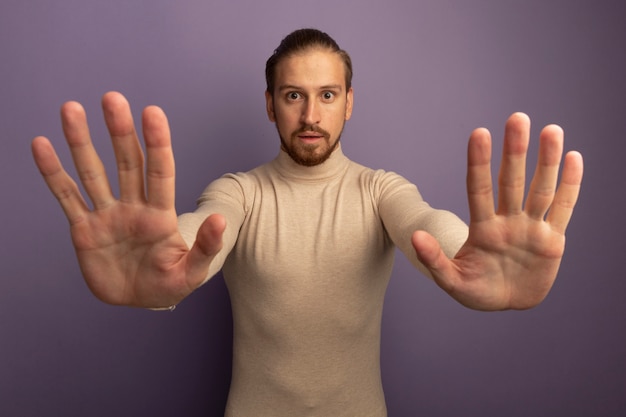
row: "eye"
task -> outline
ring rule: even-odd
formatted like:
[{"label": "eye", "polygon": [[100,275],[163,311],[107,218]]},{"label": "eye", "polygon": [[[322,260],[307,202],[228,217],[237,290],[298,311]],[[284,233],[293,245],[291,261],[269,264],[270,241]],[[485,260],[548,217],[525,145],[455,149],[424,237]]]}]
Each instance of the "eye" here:
[{"label": "eye", "polygon": [[325,101],[331,101],[335,98],[335,94],[334,93],[330,91],[327,91],[323,93],[322,96]]},{"label": "eye", "polygon": [[292,101],[298,100],[301,97],[299,93],[294,91],[295,92],[290,92],[287,94],[287,98]]}]

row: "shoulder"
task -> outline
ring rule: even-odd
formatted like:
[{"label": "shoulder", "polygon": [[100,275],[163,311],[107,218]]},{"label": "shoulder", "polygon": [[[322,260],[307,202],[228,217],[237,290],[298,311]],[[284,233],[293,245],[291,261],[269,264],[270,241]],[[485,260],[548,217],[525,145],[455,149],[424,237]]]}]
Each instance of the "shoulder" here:
[{"label": "shoulder", "polygon": [[370,168],[355,162],[351,161],[349,169],[349,175],[358,178],[360,185],[369,190],[374,195],[381,198],[388,197],[399,192],[406,192],[418,194],[417,186],[408,180],[403,176],[395,172],[382,169],[376,169]]},{"label": "shoulder", "polygon": [[271,175],[271,163],[266,163],[246,172],[227,173],[219,178],[212,181],[203,191],[198,200],[198,205],[207,201],[216,199],[235,200],[241,202],[248,200],[252,197],[263,183],[267,182]]}]

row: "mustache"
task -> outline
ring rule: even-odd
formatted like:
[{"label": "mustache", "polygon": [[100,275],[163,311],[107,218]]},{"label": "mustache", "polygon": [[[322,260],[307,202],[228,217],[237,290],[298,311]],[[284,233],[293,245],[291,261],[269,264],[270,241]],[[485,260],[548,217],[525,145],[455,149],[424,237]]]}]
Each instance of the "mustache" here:
[{"label": "mustache", "polygon": [[323,136],[327,139],[331,138],[330,137],[330,133],[327,131],[316,125],[310,125],[306,126],[303,126],[299,129],[292,133],[292,137],[298,136],[299,134],[313,132],[317,133]]}]

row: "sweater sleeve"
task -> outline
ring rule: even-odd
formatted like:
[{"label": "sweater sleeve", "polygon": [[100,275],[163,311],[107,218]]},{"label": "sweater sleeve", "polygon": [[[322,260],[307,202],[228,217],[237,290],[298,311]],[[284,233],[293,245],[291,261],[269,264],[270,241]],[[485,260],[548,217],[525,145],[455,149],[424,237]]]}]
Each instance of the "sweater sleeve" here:
[{"label": "sweater sleeve", "polygon": [[198,230],[206,218],[213,214],[220,214],[226,218],[226,227],[223,237],[223,247],[212,262],[204,283],[220,271],[228,255],[236,243],[240,229],[246,215],[246,203],[244,187],[238,175],[228,174],[212,182],[204,191],[197,201],[197,207],[194,212],[182,214],[178,218],[178,227],[189,248],[194,244]]},{"label": "sweater sleeve", "polygon": [[468,235],[468,226],[458,217],[449,211],[432,208],[428,203],[424,201],[416,186],[397,174],[389,172],[383,173],[378,171],[375,189],[378,195],[378,208],[381,219],[387,232],[394,243],[412,263],[416,267],[426,275],[430,277],[429,272],[418,260],[411,242],[411,237],[416,230],[424,230],[436,238],[446,255],[452,259],[466,240]]}]

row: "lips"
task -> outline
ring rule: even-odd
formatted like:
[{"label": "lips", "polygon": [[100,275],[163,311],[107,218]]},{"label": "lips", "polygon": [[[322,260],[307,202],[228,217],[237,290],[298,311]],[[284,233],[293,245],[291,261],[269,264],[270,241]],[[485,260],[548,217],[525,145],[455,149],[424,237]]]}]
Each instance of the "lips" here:
[{"label": "lips", "polygon": [[303,132],[297,135],[297,136],[302,139],[319,139],[324,137],[324,135],[314,132]]},{"label": "lips", "polygon": [[324,130],[316,126],[307,126],[295,132],[293,136],[303,141],[316,141],[320,139],[328,139],[330,136],[330,134]]}]

